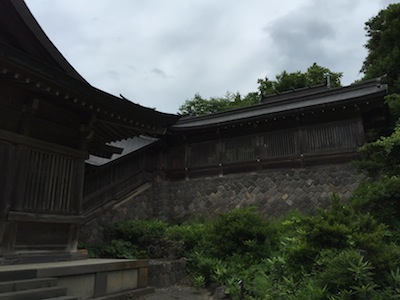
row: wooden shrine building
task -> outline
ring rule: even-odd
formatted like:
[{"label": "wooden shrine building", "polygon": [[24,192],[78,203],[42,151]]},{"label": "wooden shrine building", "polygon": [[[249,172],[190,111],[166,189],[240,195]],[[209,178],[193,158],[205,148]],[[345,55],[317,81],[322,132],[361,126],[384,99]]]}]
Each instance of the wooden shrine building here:
[{"label": "wooden shrine building", "polygon": [[387,121],[387,108],[384,103],[384,97],[387,93],[387,86],[380,83],[379,78],[345,87],[331,88],[324,86],[311,87],[264,97],[258,105],[195,117],[188,116],[180,119],[178,123],[172,126],[167,137],[168,149],[166,156],[166,168],[167,178],[174,179],[192,178],[202,176],[213,176],[241,172],[253,172],[269,168],[286,167],[303,167],[316,164],[348,161],[356,157],[358,147],[364,144],[367,132],[384,127]]},{"label": "wooden shrine building", "polygon": [[[164,114],[111,95],[95,88],[85,81],[63,57],[43,32],[22,0],[1,0],[0,5],[0,264],[38,260],[52,260],[73,258],[76,254],[79,226],[103,211],[130,199],[143,190],[156,178],[160,181],[181,180],[206,176],[221,176],[232,173],[261,171],[270,168],[300,168],[318,164],[347,161],[357,156],[357,148],[365,142],[367,132],[385,126],[387,111],[384,100],[388,88],[377,79],[339,88],[312,87],[265,97],[258,105],[197,117]],[[123,154],[123,150],[138,142],[132,138],[140,135],[151,137],[155,140],[139,150]],[[95,165],[85,164],[89,156],[104,158],[103,164]]]},{"label": "wooden shrine building", "polygon": [[162,113],[134,104],[127,100],[115,97],[91,86],[77,73],[59,52],[43,32],[22,0],[1,0],[0,5],[0,264],[4,263],[72,258],[76,253],[79,225],[84,222],[85,212],[91,209],[90,205],[83,206],[83,190],[85,167],[85,160],[91,155],[108,158],[115,153],[121,153],[122,149],[111,145],[111,142],[129,138],[142,134],[159,137],[166,133],[166,128],[177,121],[178,116]]},{"label": "wooden shrine building", "polygon": [[[316,86],[265,97],[261,103],[253,106],[200,116],[184,116],[171,126],[162,138],[116,159],[104,159],[101,164],[91,166],[85,180],[84,203],[97,203],[102,204],[94,210],[99,214],[104,209],[114,209],[114,212],[95,218],[82,228],[82,239],[90,243],[101,242],[103,229],[115,222],[138,218],[150,219],[155,218],[173,222],[186,221],[197,215],[211,216],[217,213],[237,207],[255,206],[264,216],[278,216],[294,209],[307,213],[318,207],[328,207],[333,192],[346,201],[363,177],[347,163],[358,157],[358,148],[364,144],[372,134],[388,127],[387,109],[384,100],[388,88],[378,78],[345,87],[331,88],[324,86]],[[124,147],[119,141],[113,145]],[[98,236],[92,235],[93,230],[97,232]]]}]

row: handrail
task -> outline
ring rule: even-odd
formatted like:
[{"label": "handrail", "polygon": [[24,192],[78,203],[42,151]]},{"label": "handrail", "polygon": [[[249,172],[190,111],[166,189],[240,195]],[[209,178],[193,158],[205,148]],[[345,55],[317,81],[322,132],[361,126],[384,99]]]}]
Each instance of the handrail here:
[{"label": "handrail", "polygon": [[85,221],[89,220],[98,214],[118,205],[126,199],[139,194],[148,188],[152,183],[156,167],[154,163],[154,158],[151,151],[144,151],[138,150],[100,167],[85,176],[85,185],[83,199],[81,207],[81,213],[84,217]]}]

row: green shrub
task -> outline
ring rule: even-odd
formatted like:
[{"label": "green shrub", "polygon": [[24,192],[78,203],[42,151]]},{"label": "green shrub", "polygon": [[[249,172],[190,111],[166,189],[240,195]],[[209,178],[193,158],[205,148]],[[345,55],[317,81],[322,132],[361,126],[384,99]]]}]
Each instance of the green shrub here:
[{"label": "green shrub", "polygon": [[165,237],[171,240],[183,243],[184,254],[187,255],[187,253],[195,248],[199,244],[206,233],[208,227],[203,223],[189,223],[191,224],[174,225],[167,228],[165,232]]},{"label": "green shrub", "polygon": [[152,258],[161,258],[173,256],[172,252],[179,253],[179,247],[178,243],[169,240],[165,238],[165,232],[168,226],[168,224],[159,220],[133,220],[114,224],[110,231],[111,239],[119,240],[123,240],[131,243],[140,253],[143,257],[143,253],[146,253],[145,257]]},{"label": "green shrub", "polygon": [[380,137],[377,141],[366,144],[359,149],[359,151],[362,156],[361,160],[354,162],[354,165],[367,174],[370,178],[378,178],[381,176],[386,175],[391,176],[400,174],[400,125],[398,125],[392,134],[386,137]]},{"label": "green shrub", "polygon": [[111,234],[112,238],[118,239],[122,239],[130,242],[140,247],[146,246],[146,244],[150,243],[156,239],[162,239],[169,224],[159,220],[132,220],[130,221],[115,223],[111,230]]},{"label": "green shrub", "polygon": [[242,255],[243,259],[247,257],[256,260],[260,260],[271,255],[271,246],[277,243],[277,234],[272,228],[269,223],[256,212],[255,208],[247,208],[245,209],[236,209],[229,212],[218,215],[211,223],[209,234],[206,238],[210,248],[208,250],[213,257],[222,258],[232,256],[235,254]]},{"label": "green shrub", "polygon": [[[340,202],[335,196],[330,209],[319,210],[317,214],[312,216],[295,213],[279,220],[267,221],[259,215],[254,208],[238,209],[219,215],[208,222],[176,225],[172,226],[160,221],[133,221],[118,223],[110,230],[112,241],[94,249],[93,254],[100,257],[137,258],[145,257],[156,258],[187,257],[187,270],[194,285],[201,286],[213,283],[226,286],[231,299],[330,299],[399,299],[400,285],[399,265],[400,257],[400,249],[387,226],[376,221],[372,214],[359,211],[372,201],[360,202],[365,206],[356,206],[357,210]],[[393,181],[387,190],[396,189]],[[373,199],[374,191],[367,195]]]},{"label": "green shrub", "polygon": [[188,272],[194,276],[200,275],[204,278],[206,283],[211,283],[212,272],[213,268],[219,261],[218,259],[205,254],[204,252],[200,251],[194,251],[189,255],[187,263],[187,268]]},{"label": "green shrub", "polygon": [[366,285],[375,286],[373,279],[373,267],[370,262],[365,260],[365,259],[358,251],[354,250],[336,251],[338,250],[326,250],[321,252],[321,256],[316,263],[321,268],[321,272],[317,276],[320,286],[327,286],[327,288],[332,294],[337,295],[345,290],[349,291]]},{"label": "green shrub", "polygon": [[351,199],[353,206],[363,212],[372,214],[378,221],[389,225],[392,229],[399,228],[400,224],[400,176],[394,176],[388,177],[386,176],[376,181],[368,180],[363,183],[359,187],[354,193]]},{"label": "green shrub", "polygon": [[113,258],[124,258],[128,259],[137,258],[146,258],[146,252],[140,250],[134,245],[131,242],[123,240],[111,240],[111,241],[100,246],[94,247],[90,249],[91,255],[92,257]]}]

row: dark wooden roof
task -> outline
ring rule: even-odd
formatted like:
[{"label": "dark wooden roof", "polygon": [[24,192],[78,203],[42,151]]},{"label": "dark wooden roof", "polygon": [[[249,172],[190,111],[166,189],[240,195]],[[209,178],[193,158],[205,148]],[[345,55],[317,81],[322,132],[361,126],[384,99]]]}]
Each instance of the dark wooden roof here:
[{"label": "dark wooden roof", "polygon": [[107,158],[89,155],[89,159],[86,160],[86,163],[95,166],[101,166],[109,163],[115,160],[130,154],[131,153],[144,148],[151,144],[152,144],[158,141],[158,139],[145,136],[139,136],[123,140],[110,143],[110,145],[122,150],[121,153],[114,154],[111,158]]},{"label": "dark wooden roof", "polygon": [[325,88],[320,86],[303,89],[296,91],[292,91],[264,98],[262,103],[244,108],[229,110],[223,112],[195,117],[186,116],[181,118],[178,123],[171,127],[171,131],[183,131],[210,128],[263,119],[264,120],[285,116],[315,112],[317,113],[322,111],[339,107],[353,109],[358,109],[358,105],[363,104],[369,104],[375,101],[383,102],[383,96],[387,94],[387,86],[380,83],[380,79],[374,79],[345,87],[333,88]]},{"label": "dark wooden roof", "polygon": [[47,64],[62,71],[70,76],[85,82],[84,78],[73,68],[53,44],[43,31],[40,26],[30,12],[23,0],[2,0],[0,3],[0,12],[1,16],[0,21],[0,41],[13,47],[30,56],[34,57]]},{"label": "dark wooden roof", "polygon": [[153,136],[159,136],[164,134],[167,127],[173,124],[178,120],[178,116],[159,112],[133,103],[124,98],[116,97],[91,86],[79,75],[54,46],[41,29],[22,0],[1,0],[0,5],[0,80],[21,90],[28,91],[33,98],[39,98],[52,105],[62,110],[68,110],[83,116],[90,121],[86,128],[80,128],[81,131],[87,131],[89,153],[103,157],[110,157],[121,150],[107,144],[113,141],[125,139],[142,134]]}]

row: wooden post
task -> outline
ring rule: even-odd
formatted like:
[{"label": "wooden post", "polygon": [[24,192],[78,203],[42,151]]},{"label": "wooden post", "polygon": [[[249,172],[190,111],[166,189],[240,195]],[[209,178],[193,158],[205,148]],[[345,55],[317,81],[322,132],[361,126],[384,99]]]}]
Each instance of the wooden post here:
[{"label": "wooden post", "polygon": [[189,180],[190,177],[189,172],[191,157],[191,150],[190,146],[186,143],[184,147],[185,147],[184,161],[185,175],[185,180]]}]

